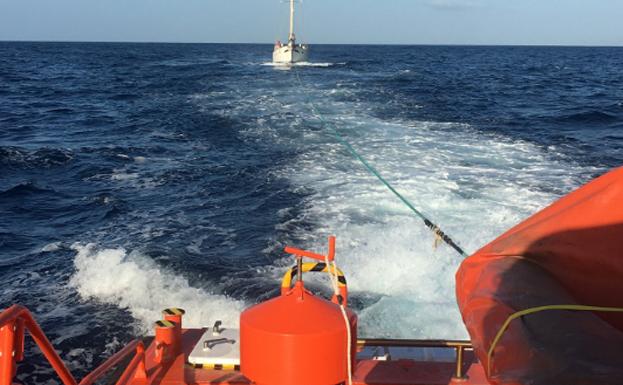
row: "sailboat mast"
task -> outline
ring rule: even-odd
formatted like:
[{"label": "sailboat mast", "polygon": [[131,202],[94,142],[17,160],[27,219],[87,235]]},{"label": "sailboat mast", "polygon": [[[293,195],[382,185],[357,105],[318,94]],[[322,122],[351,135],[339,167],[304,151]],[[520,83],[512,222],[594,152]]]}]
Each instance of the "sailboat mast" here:
[{"label": "sailboat mast", "polygon": [[294,29],[294,11],[295,13],[294,4],[294,0],[290,0],[290,30],[289,39],[290,41],[294,41],[295,40]]}]

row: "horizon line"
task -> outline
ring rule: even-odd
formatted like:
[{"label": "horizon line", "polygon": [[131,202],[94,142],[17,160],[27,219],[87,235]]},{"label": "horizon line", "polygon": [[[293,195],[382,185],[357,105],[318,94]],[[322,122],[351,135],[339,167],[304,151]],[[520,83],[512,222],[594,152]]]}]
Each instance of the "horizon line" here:
[{"label": "horizon line", "polygon": [[[623,48],[623,42],[619,45],[595,44],[574,44],[552,43],[305,43],[312,45],[331,45],[354,46],[447,46],[478,47],[547,47],[590,48]],[[104,44],[195,44],[228,45],[273,45],[273,43],[259,42],[209,42],[187,41],[141,41],[103,40],[35,40],[25,39],[21,40],[7,39],[0,39],[0,43],[81,43]]]}]

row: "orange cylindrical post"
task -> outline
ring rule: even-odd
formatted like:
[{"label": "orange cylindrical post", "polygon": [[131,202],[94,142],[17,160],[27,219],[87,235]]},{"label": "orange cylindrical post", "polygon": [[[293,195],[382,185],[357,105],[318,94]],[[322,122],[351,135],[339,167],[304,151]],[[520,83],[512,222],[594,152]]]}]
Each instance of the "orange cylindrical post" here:
[{"label": "orange cylindrical post", "polygon": [[168,308],[164,310],[163,309],[162,313],[164,320],[170,321],[173,322],[180,327],[181,330],[182,326],[182,318],[185,313],[185,309],[175,308]]},{"label": "orange cylindrical post", "polygon": [[13,354],[14,350],[15,332],[15,321],[8,321],[0,330],[0,385],[11,385],[14,376],[15,366],[14,358]]},{"label": "orange cylindrical post", "polygon": [[23,361],[24,357],[24,347],[25,331],[24,320],[20,318],[16,322],[14,341],[14,346],[15,352],[14,359],[15,357],[15,362],[19,362]]},{"label": "orange cylindrical post", "polygon": [[169,361],[176,353],[175,347],[179,343],[177,340],[177,327],[172,321],[160,320],[155,323],[155,326],[156,357],[155,358],[156,362],[160,363]]},{"label": "orange cylindrical post", "polygon": [[136,356],[140,358],[138,359],[140,360],[138,364],[134,375],[134,379],[146,379],[147,377],[146,367],[145,360],[145,348],[143,342],[139,342],[137,345],[136,350]]},{"label": "orange cylindrical post", "polygon": [[177,355],[181,350],[181,338],[182,322],[182,318],[185,313],[185,310],[178,308],[168,308],[164,310],[163,309],[162,313],[164,320],[174,323],[175,327],[175,332],[173,349]]}]

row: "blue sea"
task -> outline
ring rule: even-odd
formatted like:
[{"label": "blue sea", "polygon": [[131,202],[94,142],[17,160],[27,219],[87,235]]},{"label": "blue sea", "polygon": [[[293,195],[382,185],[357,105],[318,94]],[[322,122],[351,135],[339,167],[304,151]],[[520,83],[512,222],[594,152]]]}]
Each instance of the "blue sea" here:
[{"label": "blue sea", "polygon": [[[469,252],[477,250],[505,230],[587,181],[623,163],[623,48],[312,45],[311,63],[289,68],[270,66],[271,45],[30,43],[0,42],[0,278],[2,282],[0,308],[17,302],[29,307],[75,375],[81,376],[134,337],[148,333],[164,307],[175,306],[187,309],[186,325],[203,326],[222,319],[225,325],[236,326],[241,309],[278,294],[281,274],[294,262],[281,251],[286,244],[324,252],[328,234],[337,235],[337,261],[348,277],[351,303],[360,316],[360,336],[405,338],[466,338],[454,297],[454,273],[462,258],[447,246],[433,247],[434,238],[421,222],[331,136],[313,113],[310,102],[385,178]],[[20,380],[44,384],[52,378],[48,367],[29,342],[29,360],[20,366]],[[327,294],[325,280],[308,275],[312,289]]]}]

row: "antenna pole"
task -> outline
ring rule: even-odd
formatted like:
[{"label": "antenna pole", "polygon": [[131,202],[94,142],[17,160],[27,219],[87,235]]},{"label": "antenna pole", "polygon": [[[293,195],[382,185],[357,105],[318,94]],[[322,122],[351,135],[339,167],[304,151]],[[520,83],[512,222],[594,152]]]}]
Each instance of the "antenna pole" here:
[{"label": "antenna pole", "polygon": [[294,14],[295,10],[294,5],[294,0],[290,0],[290,28],[289,41],[293,42],[295,41],[294,26]]}]

